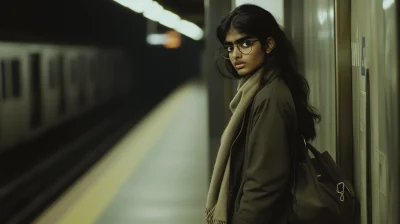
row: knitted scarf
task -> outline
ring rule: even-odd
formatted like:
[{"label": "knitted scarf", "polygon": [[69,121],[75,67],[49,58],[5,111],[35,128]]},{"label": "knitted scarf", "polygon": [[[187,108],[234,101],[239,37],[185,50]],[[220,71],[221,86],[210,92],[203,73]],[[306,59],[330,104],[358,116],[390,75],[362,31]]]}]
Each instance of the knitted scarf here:
[{"label": "knitted scarf", "polygon": [[221,142],[214,168],[206,203],[206,224],[226,224],[227,222],[229,186],[230,162],[230,150],[234,140],[236,138],[236,134],[240,126],[246,110],[259,89],[263,73],[262,69],[261,69],[249,77],[245,77],[240,80],[236,95],[234,97],[229,106],[233,114],[232,115],[229,122],[224,131],[221,138]]}]

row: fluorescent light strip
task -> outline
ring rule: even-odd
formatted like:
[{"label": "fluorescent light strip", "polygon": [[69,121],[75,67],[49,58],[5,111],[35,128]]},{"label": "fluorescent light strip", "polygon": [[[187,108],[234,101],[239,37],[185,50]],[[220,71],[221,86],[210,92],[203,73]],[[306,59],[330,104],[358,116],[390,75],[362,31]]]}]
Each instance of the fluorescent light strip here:
[{"label": "fluorescent light strip", "polygon": [[164,45],[166,41],[166,37],[167,38],[165,34],[151,34],[147,36],[147,42],[151,45]]},{"label": "fluorescent light strip", "polygon": [[122,5],[138,13],[143,13],[146,8],[154,1],[151,0],[117,0],[115,1]]},{"label": "fluorescent light strip", "polygon": [[163,25],[172,29],[176,29],[181,20],[181,18],[177,15],[169,11],[165,10],[163,12],[162,10],[160,17],[163,18],[158,21],[158,22]]},{"label": "fluorescent light strip", "polygon": [[154,0],[153,3],[152,1],[148,7],[146,7],[146,8],[144,12],[143,11],[143,16],[144,16],[149,19],[154,21],[157,22],[162,19],[161,16],[163,14],[161,14],[164,10],[164,8],[156,2]]},{"label": "fluorescent light strip", "polygon": [[394,3],[394,0],[383,0],[382,5],[383,9],[386,10],[390,8]]},{"label": "fluorescent light strip", "polygon": [[176,29],[179,32],[195,40],[200,40],[203,36],[203,31],[196,25],[190,22],[183,20],[181,20]]},{"label": "fluorescent light strip", "polygon": [[175,30],[195,40],[200,40],[203,38],[204,34],[202,29],[193,23],[182,19],[177,15],[165,9],[160,5],[156,2],[151,0],[114,0],[118,3],[138,13],[143,13],[143,17],[144,16],[149,19],[159,23],[165,26]]}]

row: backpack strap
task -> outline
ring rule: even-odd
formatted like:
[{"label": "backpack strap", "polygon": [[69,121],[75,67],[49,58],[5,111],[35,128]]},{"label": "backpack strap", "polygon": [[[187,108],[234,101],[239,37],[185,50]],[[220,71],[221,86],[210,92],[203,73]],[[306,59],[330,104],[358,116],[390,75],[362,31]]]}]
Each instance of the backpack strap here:
[{"label": "backpack strap", "polygon": [[301,153],[301,154],[306,153],[308,153],[308,149],[307,142],[304,137],[303,135],[298,135],[300,136],[298,140],[297,142],[296,140],[296,146],[294,152],[292,152],[292,165],[293,171],[292,175],[293,179],[292,185],[291,192],[293,196],[293,209],[294,214],[297,214],[297,200],[296,196],[297,172],[297,166],[299,163],[299,155],[298,151],[302,152]]}]

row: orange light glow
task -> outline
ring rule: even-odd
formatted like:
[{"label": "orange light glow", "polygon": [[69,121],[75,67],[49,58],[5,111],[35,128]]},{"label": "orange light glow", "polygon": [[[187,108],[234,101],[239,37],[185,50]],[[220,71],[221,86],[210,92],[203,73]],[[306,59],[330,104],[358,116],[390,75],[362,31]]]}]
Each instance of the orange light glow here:
[{"label": "orange light glow", "polygon": [[164,47],[170,49],[179,48],[181,45],[181,34],[175,31],[170,30],[172,31],[166,31],[166,38],[165,42]]}]

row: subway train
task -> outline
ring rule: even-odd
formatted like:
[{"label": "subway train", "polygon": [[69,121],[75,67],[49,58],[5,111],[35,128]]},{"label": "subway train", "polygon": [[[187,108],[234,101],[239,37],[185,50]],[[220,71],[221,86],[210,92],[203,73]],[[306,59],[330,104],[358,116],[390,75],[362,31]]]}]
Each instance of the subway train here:
[{"label": "subway train", "polygon": [[100,47],[22,43],[0,42],[0,154],[5,151],[14,147],[19,143],[35,137],[55,127],[92,109],[120,99],[126,98],[131,92],[132,77],[128,54],[123,49]]}]

